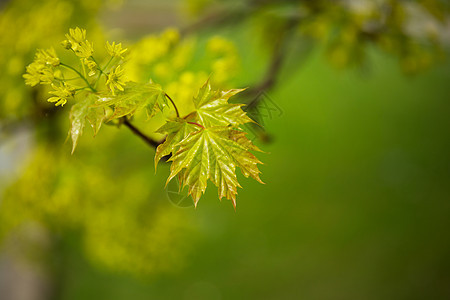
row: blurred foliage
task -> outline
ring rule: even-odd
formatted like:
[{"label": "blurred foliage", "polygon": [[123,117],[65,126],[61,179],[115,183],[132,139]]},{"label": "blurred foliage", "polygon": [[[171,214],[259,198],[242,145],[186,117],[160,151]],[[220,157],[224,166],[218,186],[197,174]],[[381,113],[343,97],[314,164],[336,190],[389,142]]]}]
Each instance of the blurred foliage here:
[{"label": "blurred foliage", "polygon": [[448,30],[449,22],[450,6],[448,1],[434,0],[401,1],[393,0],[340,0],[336,1],[324,0],[312,1],[290,0],[277,1],[265,0],[237,1],[221,1],[187,0],[188,7],[193,7],[192,12],[204,16],[205,23],[213,23],[233,25],[247,20],[252,23],[256,34],[261,37],[266,49],[279,48],[286,37],[291,44],[297,39],[311,39],[325,46],[325,54],[332,65],[338,68],[366,65],[368,48],[372,45],[398,58],[403,71],[407,73],[416,73],[442,61],[445,55],[444,49],[450,42],[445,34]]},{"label": "blurred foliage", "polygon": [[[72,231],[80,237],[88,256],[94,263],[103,265],[117,271],[124,271],[136,274],[152,274],[160,272],[176,272],[183,264],[183,260],[190,247],[185,241],[185,236],[193,232],[193,225],[184,211],[174,207],[165,198],[164,192],[154,190],[159,188],[157,184],[152,184],[153,169],[136,168],[135,164],[126,167],[121,162],[119,175],[112,170],[117,166],[112,165],[106,166],[106,157],[100,158],[98,154],[90,152],[94,157],[88,159],[90,163],[82,163],[56,150],[54,146],[41,144],[34,149],[29,162],[19,178],[4,191],[0,212],[0,227],[2,240],[25,223],[36,222],[50,228],[53,233],[63,237]],[[109,159],[125,151],[118,146],[119,150],[109,150],[108,155]],[[112,184],[119,179],[121,184]],[[103,150],[106,145],[98,147]]]}]

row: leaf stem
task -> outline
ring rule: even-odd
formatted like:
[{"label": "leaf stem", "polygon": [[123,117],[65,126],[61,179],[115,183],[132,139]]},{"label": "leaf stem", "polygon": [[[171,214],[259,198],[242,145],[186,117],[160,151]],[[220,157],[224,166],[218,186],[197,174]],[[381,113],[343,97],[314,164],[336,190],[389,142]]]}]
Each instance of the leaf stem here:
[{"label": "leaf stem", "polygon": [[70,81],[79,79],[78,77],[68,78],[69,79],[55,77],[56,80],[63,81]]},{"label": "leaf stem", "polygon": [[95,83],[95,87],[96,87],[100,79],[101,75],[103,75],[107,76],[106,72],[105,74],[106,69],[111,62],[114,58],[115,57],[111,57],[109,61],[106,64],[103,69],[102,69],[93,56],[91,56],[92,60],[96,63],[97,67],[98,70],[100,71]]},{"label": "leaf stem", "polygon": [[87,77],[86,72],[85,66],[83,62],[82,62],[80,58],[80,62],[83,73],[83,76],[86,78]]},{"label": "leaf stem", "polygon": [[167,93],[165,93],[165,97],[167,97],[171,102],[174,107],[178,118],[180,117],[180,115],[177,107],[174,102],[171,98]]},{"label": "leaf stem", "polygon": [[89,89],[89,87],[85,86],[87,87],[83,87],[76,89],[75,88],[75,92],[82,90]]},{"label": "leaf stem", "polygon": [[205,129],[205,127],[195,122],[186,122],[189,124],[195,125],[202,128],[203,129]]},{"label": "leaf stem", "polygon": [[100,71],[98,75],[94,86],[97,87],[99,81],[102,74],[105,74],[106,75],[103,70],[102,70],[93,56],[89,57],[93,59],[92,60],[96,63],[97,67],[98,70]]},{"label": "leaf stem", "polygon": [[72,67],[61,62],[60,65],[64,67],[73,71],[78,74],[79,77],[85,81],[87,85],[93,92],[97,92],[95,88],[93,88],[89,82],[79,71]]}]

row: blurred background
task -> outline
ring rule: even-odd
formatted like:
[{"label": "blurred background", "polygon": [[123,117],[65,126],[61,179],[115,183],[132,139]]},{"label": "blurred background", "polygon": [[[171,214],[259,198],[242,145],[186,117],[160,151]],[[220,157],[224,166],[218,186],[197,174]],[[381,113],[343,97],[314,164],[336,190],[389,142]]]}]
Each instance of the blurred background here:
[{"label": "blurred background", "polygon": [[[0,299],[419,299],[450,299],[450,64],[447,58],[450,42],[450,4],[445,0],[399,1],[392,0],[286,1],[255,0],[237,1],[197,0],[146,1],[140,0],[4,0],[0,2],[0,252]],[[263,185],[240,176],[241,183],[235,212],[229,200],[218,201],[216,188],[211,184],[195,210],[190,199],[174,185],[163,188],[169,172],[168,164],[161,163],[155,175],[152,149],[125,128],[105,125],[95,139],[87,128],[73,156],[68,138],[70,104],[58,109],[46,102],[46,88],[25,86],[22,76],[36,49],[54,47],[59,54],[64,50],[59,45],[69,27],[86,27],[88,38],[100,52],[105,40],[123,42],[130,50],[126,73],[131,80],[159,82],[177,102],[189,101],[210,74],[215,88],[249,88],[235,101],[247,104],[247,111],[262,127],[247,127],[251,140],[267,153],[260,153]],[[159,138],[154,132],[164,119],[145,121],[138,118],[132,121],[147,134]]]}]

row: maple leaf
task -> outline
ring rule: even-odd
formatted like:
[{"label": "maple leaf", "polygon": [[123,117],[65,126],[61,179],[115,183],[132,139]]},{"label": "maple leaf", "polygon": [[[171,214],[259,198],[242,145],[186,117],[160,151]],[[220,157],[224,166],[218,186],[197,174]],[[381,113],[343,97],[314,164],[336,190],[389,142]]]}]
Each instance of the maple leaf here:
[{"label": "maple leaf", "polygon": [[141,109],[146,109],[148,117],[152,117],[156,113],[162,109],[164,105],[167,105],[167,101],[165,97],[165,93],[162,89],[160,85],[152,83],[146,83],[144,84],[132,82],[127,82],[123,92],[115,96],[102,98],[97,101],[96,106],[114,106],[114,111],[109,120],[120,118],[127,115],[131,116]]},{"label": "maple leaf", "polygon": [[226,91],[213,91],[208,80],[200,89],[197,96],[193,100],[196,110],[192,116],[195,116],[199,124],[203,125],[204,127],[221,126],[225,126],[229,125],[236,126],[250,122],[254,122],[242,109],[243,104],[234,104],[228,103],[228,99],[233,96],[244,90],[242,89],[234,89]]},{"label": "maple leaf", "polygon": [[179,174],[180,183],[183,187],[187,184],[189,193],[192,197],[196,206],[201,196],[204,192],[207,186],[207,180],[210,179],[218,188],[219,199],[224,197],[232,201],[234,207],[236,207],[236,201],[237,187],[240,187],[235,171],[238,166],[245,177],[251,177],[263,184],[259,176],[260,172],[256,165],[261,162],[248,150],[261,151],[246,138],[246,133],[228,126],[216,126],[208,128],[201,128],[192,132],[185,138],[175,146],[179,148],[176,152],[168,161],[172,161],[170,174],[167,183]]},{"label": "maple leaf", "polygon": [[177,148],[177,144],[187,137],[188,134],[196,130],[196,126],[190,123],[185,120],[180,118],[176,118],[167,122],[155,132],[167,135],[163,144],[159,145],[156,150],[155,159],[155,170],[158,163],[162,157],[167,155],[171,153],[175,153]]},{"label": "maple leaf", "polygon": [[105,108],[101,107],[95,107],[94,104],[97,100],[97,96],[89,93],[90,94],[84,95],[83,100],[82,100],[72,106],[71,109],[69,119],[70,117],[71,126],[69,131],[72,141],[72,154],[73,154],[78,143],[78,139],[82,134],[87,120],[90,124],[94,132],[94,137],[98,132],[102,124],[106,118],[106,113]]}]

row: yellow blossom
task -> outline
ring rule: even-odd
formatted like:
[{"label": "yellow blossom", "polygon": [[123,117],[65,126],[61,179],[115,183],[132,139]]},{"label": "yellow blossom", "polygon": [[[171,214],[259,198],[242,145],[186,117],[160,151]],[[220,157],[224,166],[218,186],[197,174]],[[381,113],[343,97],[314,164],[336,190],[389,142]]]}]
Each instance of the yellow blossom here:
[{"label": "yellow blossom", "polygon": [[106,42],[106,49],[108,53],[111,57],[118,57],[123,59],[124,58],[123,55],[128,49],[127,48],[123,49],[122,48],[122,44],[120,43],[116,45],[114,41],[112,44],[109,44],[109,42]]},{"label": "yellow blossom", "polygon": [[63,41],[62,44],[66,49],[72,49],[76,55],[83,58],[87,58],[93,55],[93,44],[86,40],[86,30],[78,28],[73,29],[69,29],[69,33],[66,36],[67,40]]},{"label": "yellow blossom", "polygon": [[70,28],[68,34],[66,34],[66,38],[72,43],[80,43],[85,41],[86,39],[86,31],[85,29],[81,29],[77,27],[74,29]]},{"label": "yellow blossom", "polygon": [[62,106],[67,102],[67,98],[71,97],[75,94],[75,90],[65,84],[61,84],[61,86],[57,86],[53,85],[52,86],[54,90],[49,92],[50,94],[55,95],[55,96],[48,99],[47,101],[50,102],[56,102],[55,106],[61,105]]},{"label": "yellow blossom", "polygon": [[124,91],[125,82],[123,78],[124,70],[121,69],[120,65],[119,65],[107,75],[106,86],[108,86],[114,96],[115,94],[115,89],[117,89],[121,91]]},{"label": "yellow blossom", "polygon": [[27,71],[23,76],[25,80],[25,83],[30,86],[35,86],[40,83],[43,84],[50,84],[53,82],[54,78],[54,69],[38,61],[35,61],[26,67],[26,71]]}]

